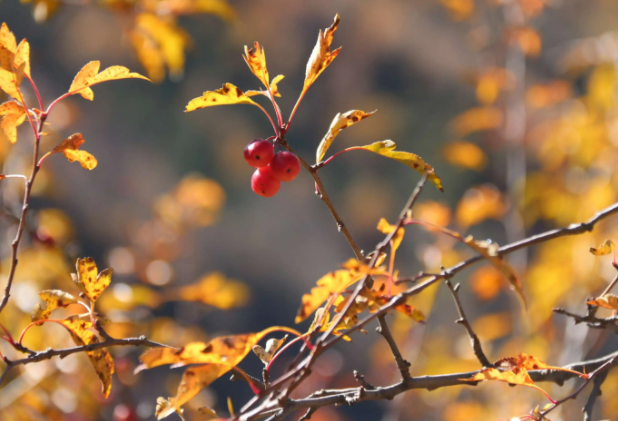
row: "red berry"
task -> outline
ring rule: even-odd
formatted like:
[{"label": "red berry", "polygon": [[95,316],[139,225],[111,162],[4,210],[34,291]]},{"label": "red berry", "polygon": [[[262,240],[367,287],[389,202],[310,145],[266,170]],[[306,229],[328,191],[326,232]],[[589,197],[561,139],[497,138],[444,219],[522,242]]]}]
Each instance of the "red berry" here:
[{"label": "red berry", "polygon": [[274,177],[281,181],[288,182],[296,178],[300,171],[300,162],[295,154],[285,151],[275,154],[269,166]]},{"label": "red berry", "polygon": [[272,143],[266,140],[260,139],[256,139],[247,145],[244,150],[244,155],[245,159],[250,166],[257,168],[265,167],[270,163],[274,155],[274,147]]},{"label": "red berry", "polygon": [[279,191],[280,187],[280,181],[275,178],[272,174],[270,169],[267,165],[267,167],[258,168],[252,176],[251,181],[251,186],[253,191],[257,194],[264,197],[272,197]]}]

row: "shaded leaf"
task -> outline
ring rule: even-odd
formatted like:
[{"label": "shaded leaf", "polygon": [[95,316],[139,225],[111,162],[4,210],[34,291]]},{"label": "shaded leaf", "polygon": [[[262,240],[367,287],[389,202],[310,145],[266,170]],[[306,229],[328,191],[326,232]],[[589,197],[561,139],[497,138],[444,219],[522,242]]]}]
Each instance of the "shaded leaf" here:
[{"label": "shaded leaf", "polygon": [[[112,375],[114,372],[114,363],[112,358],[108,351],[104,349],[99,349],[86,352],[102,384],[102,393],[107,398],[110,393],[112,385]],[[92,328],[92,323],[88,320],[80,319],[79,315],[73,315],[66,319],[59,321],[63,326],[68,329],[76,345],[81,346],[100,342],[98,337],[88,329]]]},{"label": "shaded leaf", "polygon": [[195,284],[182,287],[177,291],[177,296],[184,301],[197,301],[222,309],[228,309],[246,304],[249,298],[249,289],[241,282],[228,279],[221,273],[217,272],[206,275]]},{"label": "shaded leaf", "polygon": [[25,108],[17,102],[9,101],[0,105],[0,116],[2,116],[2,120],[0,126],[11,143],[15,143],[17,139],[17,127],[23,123],[27,117]]},{"label": "shaded leaf", "polygon": [[94,303],[102,293],[109,285],[111,283],[112,269],[105,269],[99,273],[96,264],[92,258],[87,257],[82,259],[77,259],[76,267],[77,269],[77,275],[74,276],[73,280],[76,284],[86,295]]},{"label": "shaded leaf", "polygon": [[268,365],[277,351],[286,340],[288,335],[285,335],[283,338],[279,339],[272,338],[268,340],[265,347],[261,347],[260,345],[254,345],[252,348],[253,352],[259,357],[262,362]]},{"label": "shaded leaf", "polygon": [[500,109],[493,107],[476,107],[468,110],[460,114],[452,121],[453,130],[460,136],[464,136],[479,131],[491,130],[499,128],[502,124],[503,120],[503,114]]},{"label": "shaded leaf", "polygon": [[588,301],[588,304],[606,308],[614,310],[618,310],[618,296],[613,294],[606,294],[596,299]]},{"label": "shaded leaf", "polygon": [[94,94],[90,87],[96,84],[108,81],[132,78],[144,79],[149,81],[149,79],[137,73],[132,73],[128,68],[121,66],[111,66],[99,73],[100,65],[100,61],[91,61],[82,68],[75,77],[68,91],[69,95],[79,94],[86,99],[90,100],[94,100]]},{"label": "shaded leaf", "polygon": [[333,40],[334,32],[336,31],[340,21],[339,15],[337,14],[332,25],[323,31],[319,31],[318,39],[307,63],[303,92],[305,92],[315,81],[319,76],[337,56],[341,49],[341,47],[331,51],[331,45]]},{"label": "shaded leaf", "polygon": [[202,421],[206,421],[214,419],[219,419],[218,415],[216,413],[213,409],[206,407],[202,407],[197,410],[200,415],[200,420]]},{"label": "shaded leaf", "polygon": [[69,162],[79,162],[82,168],[90,170],[96,168],[98,162],[94,156],[85,151],[77,149],[86,141],[80,133],[75,133],[66,139],[59,145],[54,148],[53,152],[61,152],[67,158]]},{"label": "shaded leaf", "polygon": [[596,256],[600,256],[607,255],[613,252],[615,246],[613,241],[608,239],[601,245],[597,248],[592,248],[592,247],[589,249],[590,253],[591,253]]},{"label": "shaded leaf", "polygon": [[45,319],[48,319],[52,311],[61,307],[66,307],[77,302],[76,298],[67,292],[60,290],[45,290],[38,293],[43,302],[36,305],[32,312],[31,317],[31,321],[37,321]]},{"label": "shaded leaf", "polygon": [[208,91],[204,92],[203,96],[191,100],[186,107],[186,112],[188,112],[211,106],[238,104],[247,104],[258,105],[253,101],[241,90],[232,84],[230,83],[225,83],[222,88],[212,91]]},{"label": "shaded leaf", "polygon": [[439,177],[434,172],[434,168],[423,160],[420,156],[407,152],[395,151],[396,146],[395,142],[388,140],[383,140],[366,146],[349,148],[345,150],[351,150],[364,149],[394,160],[398,161],[414,169],[420,173],[423,174],[427,173],[428,180],[432,182],[439,190],[444,191]]},{"label": "shaded leaf", "polygon": [[328,131],[318,146],[316,153],[316,162],[320,162],[340,131],[374,114],[377,110],[367,113],[360,110],[351,110],[344,113],[338,113],[333,120]]},{"label": "shaded leaf", "polygon": [[478,224],[486,219],[491,218],[498,219],[504,216],[508,210],[508,207],[505,199],[498,189],[492,185],[483,185],[467,190],[457,206],[456,213],[456,220],[459,225],[463,227],[467,227]]}]

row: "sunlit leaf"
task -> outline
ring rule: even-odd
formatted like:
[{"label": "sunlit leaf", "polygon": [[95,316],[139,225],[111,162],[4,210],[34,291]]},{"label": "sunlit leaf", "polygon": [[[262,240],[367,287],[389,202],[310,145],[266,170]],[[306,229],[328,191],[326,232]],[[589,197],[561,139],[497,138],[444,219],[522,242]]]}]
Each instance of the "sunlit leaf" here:
[{"label": "sunlit leaf", "polygon": [[475,225],[489,218],[498,219],[505,215],[508,210],[506,201],[500,192],[493,185],[482,185],[468,190],[458,204],[456,211],[456,219],[458,224],[463,227]]},{"label": "sunlit leaf", "polygon": [[0,116],[2,116],[2,120],[0,126],[11,143],[15,143],[17,139],[17,127],[25,121],[26,117],[26,111],[24,107],[18,103],[13,101],[9,101],[0,105]]},{"label": "sunlit leaf", "polygon": [[606,294],[596,299],[588,301],[588,304],[606,308],[614,310],[618,310],[618,296],[613,294]]},{"label": "sunlit leaf", "polygon": [[503,114],[500,109],[493,107],[478,107],[467,110],[456,117],[452,122],[453,130],[460,136],[465,136],[471,133],[481,131],[497,129],[502,125],[503,119]]},{"label": "sunlit leaf", "polygon": [[269,75],[267,68],[265,54],[263,49],[258,42],[254,42],[254,48],[244,47],[244,53],[243,58],[250,69],[255,76],[268,88],[270,84],[270,80]]},{"label": "sunlit leaf", "polygon": [[312,288],[310,293],[303,295],[300,308],[295,319],[295,323],[300,323],[321,306],[329,297],[339,294],[366,275],[360,272],[349,270],[337,270],[324,276],[317,281],[317,286]]},{"label": "sunlit leaf", "polygon": [[[398,229],[396,234],[392,237],[391,242],[391,253],[395,253],[399,247],[403,239],[406,230],[402,227]],[[395,230],[396,226],[390,224],[383,218],[381,218],[378,224],[377,229],[384,234],[391,234]]]},{"label": "sunlit leaf", "polygon": [[[282,75],[278,75],[273,78],[270,84],[272,94],[276,97],[282,97],[278,89],[278,83],[286,76]],[[244,92],[246,96],[264,95],[269,98],[271,98],[267,90],[249,90]]]},{"label": "sunlit leaf", "polygon": [[303,92],[307,90],[315,81],[318,77],[338,55],[341,49],[341,47],[331,51],[331,46],[335,31],[336,31],[340,21],[339,15],[337,14],[332,25],[323,31],[319,31],[318,39],[307,63]]},{"label": "sunlit leaf", "polygon": [[374,114],[377,110],[368,113],[360,110],[351,110],[344,113],[338,113],[333,120],[328,131],[318,146],[316,153],[316,162],[320,162],[340,131]]},{"label": "sunlit leaf", "polygon": [[38,293],[43,302],[36,305],[32,312],[31,317],[32,321],[37,321],[45,319],[48,319],[52,311],[58,308],[65,307],[72,304],[77,303],[77,299],[67,292],[60,290],[45,290]]},{"label": "sunlit leaf", "polygon": [[[112,375],[114,372],[114,363],[112,358],[108,351],[104,349],[99,349],[86,352],[102,384],[102,393],[107,398],[111,390],[112,384]],[[100,342],[98,337],[88,329],[92,329],[92,324],[89,320],[80,319],[78,315],[74,315],[59,322],[68,329],[76,345],[81,346]]]},{"label": "sunlit leaf", "polygon": [[98,162],[94,156],[85,151],[77,149],[86,141],[80,133],[75,133],[66,139],[59,145],[54,148],[53,152],[61,152],[67,158],[70,163],[75,161],[79,162],[82,168],[91,170],[96,168]]},{"label": "sunlit leaf", "polygon": [[77,286],[81,289],[92,302],[96,301],[109,285],[111,283],[112,269],[105,269],[99,273],[94,259],[87,257],[88,258],[77,259],[76,267],[77,269],[77,273],[73,278],[73,280]]},{"label": "sunlit leaf", "polygon": [[227,279],[222,273],[216,272],[204,276],[197,283],[180,288],[177,293],[178,297],[185,301],[198,301],[222,309],[228,309],[241,306],[247,303],[249,296],[249,290],[242,282]]},{"label": "sunlit leaf", "polygon": [[23,71],[25,75],[29,77],[31,76],[30,63],[30,46],[26,39],[23,39],[17,47],[15,53],[13,65],[15,69],[20,68],[23,64]]},{"label": "sunlit leaf", "polygon": [[345,150],[353,150],[364,149],[394,160],[398,161],[414,169],[422,174],[427,174],[428,180],[432,182],[439,190],[443,191],[441,181],[434,171],[433,167],[425,162],[420,156],[407,152],[395,151],[396,146],[395,142],[388,140],[383,140],[366,146],[349,148]]},{"label": "sunlit leaf", "polygon": [[12,67],[14,63],[14,57],[17,49],[17,45],[15,37],[13,33],[9,29],[7,23],[3,23],[0,27],[0,68],[10,72],[12,71]]},{"label": "sunlit leaf", "polygon": [[225,83],[222,88],[212,91],[208,91],[204,92],[203,96],[191,100],[186,107],[186,112],[188,112],[211,106],[238,104],[247,104],[258,105],[243,93],[244,92],[232,84],[230,83]]},{"label": "sunlit leaf", "polygon": [[23,64],[14,72],[8,71],[4,69],[0,68],[0,89],[12,97],[16,100],[21,101],[21,97],[19,88],[22,75],[23,77],[23,70],[25,67],[25,63],[21,63]]},{"label": "sunlit leaf", "polygon": [[108,81],[132,78],[144,79],[149,81],[149,79],[137,73],[132,73],[128,68],[121,66],[112,66],[107,68],[99,73],[100,65],[100,61],[91,61],[82,68],[75,77],[69,89],[68,93],[71,95],[79,93],[83,98],[90,100],[94,100],[94,94],[90,87],[96,84]]},{"label": "sunlit leaf", "polygon": [[443,155],[446,161],[454,165],[468,169],[479,170],[484,168],[487,160],[485,154],[481,148],[475,144],[463,141],[449,142],[442,150]]},{"label": "sunlit leaf", "polygon": [[597,248],[590,247],[589,252],[596,256],[600,256],[607,255],[613,252],[615,246],[613,241],[608,239],[601,245]]},{"label": "sunlit leaf", "polygon": [[286,340],[288,335],[286,335],[280,339],[272,338],[268,340],[265,347],[261,347],[260,345],[254,345],[252,349],[253,351],[264,364],[269,364],[275,354],[278,350],[283,344]]}]

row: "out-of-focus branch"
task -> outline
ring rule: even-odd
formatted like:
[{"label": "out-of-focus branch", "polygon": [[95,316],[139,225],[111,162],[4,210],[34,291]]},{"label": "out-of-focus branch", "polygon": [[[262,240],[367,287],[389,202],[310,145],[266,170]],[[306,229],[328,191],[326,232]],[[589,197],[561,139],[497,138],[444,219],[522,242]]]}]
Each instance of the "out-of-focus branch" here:
[{"label": "out-of-focus branch", "polygon": [[594,379],[593,386],[588,399],[583,409],[584,415],[584,421],[591,421],[593,412],[594,406],[598,397],[602,395],[601,387],[607,377],[608,371],[605,371]]},{"label": "out-of-focus branch", "polygon": [[493,366],[488,359],[483,351],[481,343],[478,337],[472,328],[466,316],[462,305],[458,295],[460,284],[454,286],[448,278],[445,282],[452,294],[460,318],[455,322],[462,325],[463,325],[467,332],[475,355],[483,367],[489,367]]}]

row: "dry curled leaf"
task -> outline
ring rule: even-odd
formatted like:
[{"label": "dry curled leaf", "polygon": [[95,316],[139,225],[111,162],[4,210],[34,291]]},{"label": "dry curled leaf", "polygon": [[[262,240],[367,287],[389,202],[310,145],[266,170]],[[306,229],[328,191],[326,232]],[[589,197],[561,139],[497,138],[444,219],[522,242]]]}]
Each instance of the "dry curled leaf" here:
[{"label": "dry curled leaf", "polygon": [[31,314],[31,320],[36,321],[48,319],[52,311],[58,308],[65,307],[78,302],[76,298],[67,292],[60,290],[45,290],[38,293],[43,302],[36,305]]},{"label": "dry curled leaf", "polygon": [[75,133],[66,139],[60,144],[54,148],[53,152],[57,153],[61,152],[68,160],[70,162],[79,162],[82,168],[90,170],[96,168],[98,161],[94,156],[86,151],[77,149],[86,141],[80,133]]},{"label": "dry curled leaf", "polygon": [[[112,384],[112,375],[114,372],[114,362],[109,352],[104,349],[99,349],[86,352],[102,384],[102,389],[103,395],[107,398],[111,390]],[[100,342],[98,337],[90,331],[92,324],[90,318],[82,319],[77,315],[73,315],[59,322],[70,332],[76,345],[79,346],[87,345]]]},{"label": "dry curled leaf", "polygon": [[427,174],[428,180],[432,182],[440,191],[443,191],[441,181],[434,171],[433,167],[425,162],[421,157],[412,153],[399,151],[395,151],[396,143],[390,140],[383,140],[366,146],[349,148],[345,150],[353,150],[364,149],[394,160],[398,161],[414,169],[422,174]]},{"label": "dry curled leaf", "polygon": [[316,162],[320,162],[340,131],[374,114],[377,110],[370,112],[366,112],[359,110],[351,110],[344,113],[338,113],[334,118],[330,126],[328,131],[318,146],[316,153]]},{"label": "dry curled leaf", "polygon": [[186,112],[188,112],[211,106],[238,104],[248,104],[257,105],[254,101],[249,98],[244,92],[234,85],[230,83],[225,83],[222,88],[212,91],[207,91],[201,96],[190,101],[186,107]]},{"label": "dry curled leaf", "polygon": [[600,256],[607,255],[613,252],[615,246],[613,241],[608,239],[601,245],[597,248],[590,247],[589,252],[596,256]]},{"label": "dry curled leaf", "polygon": [[148,78],[137,73],[131,72],[128,68],[121,66],[112,66],[107,68],[99,73],[100,65],[100,61],[91,61],[82,68],[75,77],[69,89],[68,94],[73,95],[78,93],[87,100],[94,100],[94,94],[90,86],[107,81],[134,78],[142,79],[150,81]]},{"label": "dry curled leaf", "polygon": [[73,274],[73,281],[86,295],[94,303],[111,283],[112,269],[105,269],[99,273],[94,259],[87,257],[88,258],[78,259],[76,264],[77,274]]},{"label": "dry curled leaf", "polygon": [[318,77],[338,55],[341,49],[341,47],[331,51],[331,46],[335,32],[340,22],[340,16],[337,14],[332,25],[324,30],[319,31],[318,39],[307,63],[306,72],[303,90],[303,93],[313,84]]},{"label": "dry curled leaf", "polygon": [[15,143],[17,139],[17,127],[23,123],[27,117],[25,108],[17,102],[9,101],[0,105],[0,116],[2,116],[2,120],[0,126],[11,143]]},{"label": "dry curled leaf", "polygon": [[594,300],[587,301],[588,304],[606,308],[614,310],[618,310],[618,296],[613,294],[606,294]]}]

